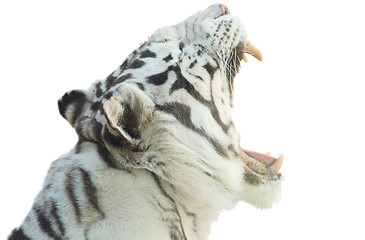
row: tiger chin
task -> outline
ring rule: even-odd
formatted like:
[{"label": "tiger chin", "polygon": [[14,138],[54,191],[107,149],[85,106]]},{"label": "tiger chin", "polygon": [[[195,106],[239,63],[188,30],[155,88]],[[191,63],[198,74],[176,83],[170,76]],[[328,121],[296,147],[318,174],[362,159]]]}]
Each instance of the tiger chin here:
[{"label": "tiger chin", "polygon": [[261,61],[262,55],[247,39],[246,31],[241,21],[230,13],[227,7],[221,4],[215,4],[178,24],[157,30],[147,41],[129,55],[125,61],[104,80],[94,82],[88,90],[73,90],[66,93],[58,102],[59,112],[75,130],[79,138],[74,148],[52,163],[44,182],[43,188],[35,200],[29,213],[21,225],[12,232],[8,239],[12,240],[35,239],[77,240],[81,239],[94,240],[98,239],[119,240],[123,239],[194,240],[208,239],[211,226],[223,209],[231,209],[238,201],[243,200],[259,208],[269,208],[280,199],[282,176],[278,173],[283,159],[241,149],[239,134],[236,130],[231,115],[234,79],[239,70],[241,61],[247,59],[245,53],[250,54]]}]

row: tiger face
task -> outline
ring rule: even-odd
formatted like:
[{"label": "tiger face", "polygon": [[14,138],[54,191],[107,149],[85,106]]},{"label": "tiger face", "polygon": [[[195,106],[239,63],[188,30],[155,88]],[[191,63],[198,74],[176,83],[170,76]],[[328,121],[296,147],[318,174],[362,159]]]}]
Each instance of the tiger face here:
[{"label": "tiger face", "polygon": [[195,14],[179,24],[158,30],[149,40],[166,42],[171,41],[179,44],[181,50],[185,50],[180,57],[187,57],[194,58],[203,54],[210,55],[200,57],[204,59],[210,58],[217,61],[217,67],[223,68],[228,82],[230,93],[233,91],[233,82],[235,75],[239,72],[240,63],[244,56],[245,51],[251,54],[260,60],[261,58],[259,51],[250,52],[246,45],[251,43],[246,41],[247,33],[245,28],[241,21],[235,16],[230,14],[227,7],[221,4],[217,4]]},{"label": "tiger face", "polygon": [[[261,61],[262,55],[247,39],[246,29],[238,18],[230,14],[226,6],[219,3],[195,14],[179,24],[159,29],[144,43],[137,49],[111,74],[104,80],[95,82],[87,92],[73,91],[66,94],[59,102],[60,113],[75,127],[80,139],[77,149],[82,152],[84,141],[95,142],[109,155],[109,164],[116,168],[137,168],[146,169],[169,181],[183,192],[185,197],[204,196],[206,202],[218,196],[211,196],[211,188],[216,188],[217,182],[225,188],[220,196],[235,199],[234,195],[242,191],[242,181],[249,185],[257,186],[280,181],[282,176],[278,173],[282,160],[249,151],[243,151],[240,147],[239,134],[235,128],[231,113],[234,79],[239,70],[241,61],[246,59],[244,54],[248,53]],[[192,187],[198,181],[204,183],[205,189]]]}]

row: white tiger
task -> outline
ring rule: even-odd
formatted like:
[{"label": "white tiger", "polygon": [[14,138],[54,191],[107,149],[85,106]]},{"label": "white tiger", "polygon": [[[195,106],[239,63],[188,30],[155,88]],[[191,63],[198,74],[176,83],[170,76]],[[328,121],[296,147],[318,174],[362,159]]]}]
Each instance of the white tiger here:
[{"label": "white tiger", "polygon": [[14,229],[8,240],[45,239],[66,240],[119,240],[123,239],[134,240],[200,240],[208,238],[211,226],[222,210],[232,208],[239,200],[244,200],[260,208],[267,208],[280,199],[282,175],[278,172],[282,161],[256,153],[240,150],[239,135],[234,126],[231,115],[231,104],[233,92],[233,81],[246,51],[260,60],[260,52],[246,40],[246,31],[239,19],[229,13],[227,7],[221,4],[215,4],[178,24],[157,30],[151,37],[128,57],[123,64],[104,80],[95,82],[88,91],[74,90],[67,93],[59,100],[59,112],[76,130],[80,140],[69,153],[63,155],[51,165],[42,190],[35,200],[32,208],[20,227]]}]

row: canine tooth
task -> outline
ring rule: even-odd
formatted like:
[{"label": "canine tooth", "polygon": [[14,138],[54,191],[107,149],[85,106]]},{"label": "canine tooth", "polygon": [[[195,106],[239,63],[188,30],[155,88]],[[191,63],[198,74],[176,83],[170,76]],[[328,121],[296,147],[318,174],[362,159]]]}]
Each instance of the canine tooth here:
[{"label": "canine tooth", "polygon": [[271,165],[270,166],[270,167],[273,171],[278,172],[280,169],[282,165],[284,159],[284,155],[282,153],[277,160]]},{"label": "canine tooth", "polygon": [[262,61],[262,54],[252,43],[247,40],[246,40],[244,48],[244,52],[249,54],[251,55],[260,61]]}]

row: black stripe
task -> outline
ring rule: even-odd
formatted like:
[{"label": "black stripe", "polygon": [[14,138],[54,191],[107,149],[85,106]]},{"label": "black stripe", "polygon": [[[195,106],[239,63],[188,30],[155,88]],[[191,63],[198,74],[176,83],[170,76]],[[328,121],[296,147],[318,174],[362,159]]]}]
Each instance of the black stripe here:
[{"label": "black stripe", "polygon": [[143,92],[145,89],[145,88],[143,84],[139,82],[136,83],[140,90],[141,89]]},{"label": "black stripe", "polygon": [[99,109],[101,109],[102,103],[102,101],[95,101],[97,102],[93,102],[90,107],[90,110],[95,111]]},{"label": "black stripe", "polygon": [[88,199],[88,200],[96,211],[103,217],[105,217],[105,214],[100,208],[97,195],[97,189],[91,179],[90,173],[85,170],[81,168],[79,169],[82,174],[84,189],[84,191]]},{"label": "black stripe", "polygon": [[179,48],[182,52],[185,45],[183,42],[180,42],[179,44]]},{"label": "black stripe", "polygon": [[[160,180],[156,174],[152,172],[150,172],[160,191],[171,203],[173,206],[174,213],[175,213],[177,218],[178,224],[178,226],[176,226],[175,222],[177,222],[171,219],[169,223],[173,226],[170,226],[170,238],[174,240],[187,240],[187,238],[185,234],[184,229],[182,222],[181,217],[177,208],[177,205],[173,198],[168,194],[162,186]],[[179,234],[180,236],[176,235]]]},{"label": "black stripe", "polygon": [[84,140],[83,139],[79,139],[79,140],[75,145],[74,150],[75,148],[75,153],[78,154],[80,153],[82,149],[82,145],[84,142]]},{"label": "black stripe", "polygon": [[63,222],[61,221],[61,217],[60,217],[58,208],[56,202],[53,202],[51,208],[51,212],[50,212],[52,216],[55,220],[55,224],[56,223],[61,234],[63,237],[65,234],[65,228]]},{"label": "black stripe", "polygon": [[112,157],[105,147],[101,146],[103,145],[98,144],[97,147],[97,151],[102,160],[110,167],[115,169],[119,169],[119,168],[116,162]]},{"label": "black stripe", "polygon": [[214,75],[219,68],[217,67],[212,66],[208,61],[203,67],[209,74],[212,81]]},{"label": "black stripe", "polygon": [[172,60],[173,58],[171,54],[167,55],[169,56],[166,56],[163,60],[166,62],[168,62]]},{"label": "black stripe", "polygon": [[78,138],[84,140],[87,139],[89,138],[83,133],[83,129],[84,129],[86,124],[84,123],[88,121],[88,117],[87,116],[83,116],[78,122],[75,126],[75,130],[77,134],[80,137]]},{"label": "black stripe", "polygon": [[170,89],[170,95],[174,92],[180,89],[185,89],[189,93],[195,98],[201,99],[204,101],[202,102],[207,102],[195,89],[191,83],[182,75],[181,70],[179,66],[176,66],[171,69],[175,72],[176,76],[176,79],[174,83],[172,85]]},{"label": "black stripe", "polygon": [[171,69],[170,66],[167,70],[158,74],[152,75],[147,78],[147,81],[152,84],[156,85],[160,85],[164,84],[167,80],[168,78],[168,74]]},{"label": "black stripe", "polygon": [[213,99],[209,101],[203,98],[202,96],[188,80],[182,75],[181,70],[179,66],[174,66],[176,67],[170,67],[175,73],[177,77],[175,81],[172,85],[170,89],[170,94],[180,89],[185,89],[194,99],[198,101],[202,104],[208,107],[210,111],[212,116],[215,120],[221,127],[226,134],[229,128],[231,126],[229,125],[224,124],[219,116],[218,110],[214,102],[214,100],[212,92],[211,93],[211,99]]},{"label": "black stripe", "polygon": [[78,121],[79,122],[75,125],[75,129],[79,137],[79,141],[81,141],[81,142],[85,140],[93,142],[97,142],[101,143],[102,141],[102,132],[103,126],[101,123],[94,119],[90,119],[89,117],[85,116]]},{"label": "black stripe", "polygon": [[197,227],[197,218],[196,214],[192,213],[187,210],[185,206],[181,205],[179,206],[183,206],[182,207],[186,215],[192,218],[192,222],[193,228],[194,233],[197,233],[198,232]]},{"label": "black stripe", "polygon": [[166,192],[162,186],[159,178],[154,172],[150,172],[159,189],[160,189],[160,192],[168,199],[169,199],[170,202],[175,204],[175,208],[176,208],[176,204],[172,197],[166,193]]},{"label": "black stripe", "polygon": [[72,126],[74,126],[77,119],[82,113],[83,109],[84,106],[87,101],[86,96],[83,92],[78,92],[80,93],[80,97],[77,99],[75,99],[73,112],[71,120],[69,120]]},{"label": "black stripe", "polygon": [[96,88],[95,93],[96,97],[100,97],[103,93],[103,91],[101,87],[102,86],[102,82],[100,81],[96,84],[95,85],[95,90]]},{"label": "black stripe", "polygon": [[[107,77],[105,81],[105,85],[108,86],[108,84],[110,84],[119,76],[113,76],[116,71],[113,72]],[[126,68],[129,63],[128,59],[127,59],[119,66],[120,72],[121,74]],[[97,95],[97,97],[99,97],[102,95]],[[106,87],[107,89],[109,88],[107,87]]]},{"label": "black stripe", "polygon": [[177,77],[170,90],[170,94],[171,94],[175,91],[179,90],[180,89],[184,89],[198,101],[206,106],[210,107],[211,103],[211,102],[203,98],[201,95],[187,79],[182,75],[181,70],[179,66],[176,66],[171,69],[175,72],[175,73]]},{"label": "black stripe", "polygon": [[121,64],[120,68],[119,66],[121,72],[123,72],[126,68],[129,63],[128,59],[127,59]]},{"label": "black stripe", "polygon": [[14,229],[10,235],[9,234],[8,240],[31,240],[31,238],[30,238],[24,234],[23,230],[21,229],[23,228],[18,228],[20,229]]},{"label": "black stripe", "polygon": [[160,105],[156,104],[156,109],[162,111],[166,112],[172,115],[185,126],[195,131],[197,129],[194,125],[191,120],[191,110],[190,106],[181,103],[175,102],[171,102],[173,103],[166,103],[162,105]]},{"label": "black stripe", "polygon": [[128,66],[126,69],[135,69],[140,68],[145,65],[145,62],[142,61],[138,59],[135,60],[129,65]]},{"label": "black stripe", "polygon": [[171,94],[175,91],[179,90],[180,89],[184,89],[197,100],[203,104],[207,106],[211,105],[210,104],[210,102],[203,98],[201,95],[187,79],[182,75],[181,70],[179,66],[174,66],[176,67],[171,68],[175,73],[177,77],[170,90],[170,94]]},{"label": "black stripe", "polygon": [[95,141],[100,142],[102,141],[102,131],[103,125],[99,122],[96,120],[94,119],[89,121],[91,121],[92,136],[90,138]]},{"label": "black stripe", "polygon": [[38,222],[39,225],[41,230],[45,233],[51,238],[57,240],[62,240],[62,239],[54,230],[52,226],[52,223],[48,218],[42,211],[40,208],[41,207],[35,207],[33,208],[36,214]]},{"label": "black stripe", "polygon": [[204,80],[201,76],[195,75],[189,72],[187,72],[188,74],[202,81],[203,83],[204,81]]},{"label": "black stripe", "polygon": [[115,169],[124,171],[128,173],[133,174],[133,171],[130,169],[126,167],[118,166],[116,161],[108,151],[105,147],[99,144],[95,144],[97,145],[97,151],[102,160],[107,164],[107,166]]},{"label": "black stripe", "polygon": [[197,60],[194,61],[190,64],[188,68],[190,68],[190,69],[194,67],[195,65],[196,63],[197,65]]},{"label": "black stripe", "polygon": [[223,147],[218,141],[209,136],[201,129],[195,127],[191,120],[191,111],[190,106],[185,105],[180,103],[175,102],[173,103],[166,103],[162,105],[156,105],[156,109],[162,111],[163,111],[172,115],[185,126],[191,129],[208,140],[213,146],[216,152],[222,156],[227,157],[225,156],[229,156]]},{"label": "black stripe", "polygon": [[[109,88],[107,86],[111,84],[112,84],[112,82],[117,78],[113,75],[114,73],[115,72],[111,73],[107,78],[106,77],[105,84],[107,90]],[[98,97],[102,96],[100,95],[101,96],[96,96]]]},{"label": "black stripe", "polygon": [[157,55],[153,52],[147,49],[148,50],[143,51],[140,56],[140,58],[155,58],[156,56]]},{"label": "black stripe", "polygon": [[112,91],[110,91],[105,94],[104,95],[104,99],[109,100],[114,94],[114,92]]},{"label": "black stripe", "polygon": [[112,87],[116,86],[116,85],[121,83],[127,80],[132,78],[133,76],[133,74],[129,73],[128,74],[121,76],[117,78],[107,80],[106,83],[106,89],[110,89]]},{"label": "black stripe", "polygon": [[80,223],[81,221],[81,212],[79,204],[76,196],[74,182],[74,176],[72,175],[74,172],[74,168],[72,171],[67,174],[65,183],[66,185],[65,189],[68,197],[74,209],[76,217],[77,222]]}]

